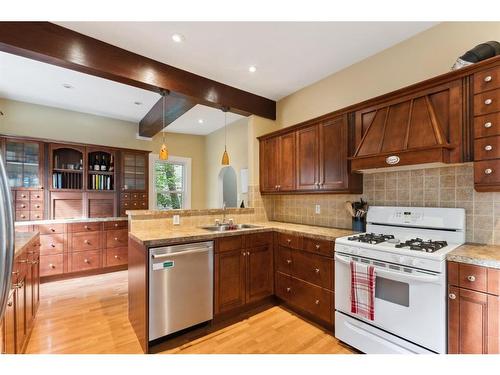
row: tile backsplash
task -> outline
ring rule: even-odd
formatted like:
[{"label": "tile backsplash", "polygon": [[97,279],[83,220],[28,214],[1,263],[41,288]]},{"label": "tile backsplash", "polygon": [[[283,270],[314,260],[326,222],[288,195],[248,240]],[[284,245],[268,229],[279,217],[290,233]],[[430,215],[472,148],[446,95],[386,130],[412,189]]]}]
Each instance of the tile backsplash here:
[{"label": "tile backsplash", "polygon": [[[451,207],[465,208],[466,212],[467,242],[472,242],[493,244],[500,244],[500,193],[476,192],[473,185],[473,169],[472,162],[458,165],[400,171],[382,172],[373,173],[364,175],[364,185],[362,197],[368,201],[370,205],[401,206]],[[361,195],[333,194],[324,195],[287,195],[263,196],[261,201],[269,219],[279,221],[344,228],[351,228],[351,219],[343,207],[346,200],[358,200]],[[320,204],[320,214],[315,213],[315,204]]]}]

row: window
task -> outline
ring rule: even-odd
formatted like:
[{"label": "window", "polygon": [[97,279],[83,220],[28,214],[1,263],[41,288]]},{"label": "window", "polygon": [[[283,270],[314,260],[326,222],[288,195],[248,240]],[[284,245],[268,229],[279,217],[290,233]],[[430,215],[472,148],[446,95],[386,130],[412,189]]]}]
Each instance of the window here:
[{"label": "window", "polygon": [[179,161],[167,160],[169,161],[155,160],[154,163],[154,194],[156,202],[156,209],[162,210],[175,209],[181,209],[186,208],[186,163]]}]

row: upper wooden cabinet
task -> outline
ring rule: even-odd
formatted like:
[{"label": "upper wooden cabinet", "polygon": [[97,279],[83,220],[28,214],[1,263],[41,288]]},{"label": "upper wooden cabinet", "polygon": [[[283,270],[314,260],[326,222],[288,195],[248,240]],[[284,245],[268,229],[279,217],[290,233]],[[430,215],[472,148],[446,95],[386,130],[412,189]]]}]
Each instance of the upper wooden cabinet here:
[{"label": "upper wooden cabinet", "polygon": [[462,104],[463,106],[462,84],[461,80],[456,80],[418,91],[410,94],[403,93],[399,96],[383,102],[360,109],[355,112],[355,118],[356,150],[352,158],[352,169],[357,170],[394,166],[437,162],[444,163],[463,161],[461,151],[462,145],[463,123]]},{"label": "upper wooden cabinet", "polygon": [[342,114],[341,116],[329,117],[299,125],[286,130],[259,138],[260,142],[260,185],[262,193],[320,192],[348,192],[359,193],[362,189],[362,176],[358,174],[351,174],[348,158],[348,152],[350,147],[347,116]]}]

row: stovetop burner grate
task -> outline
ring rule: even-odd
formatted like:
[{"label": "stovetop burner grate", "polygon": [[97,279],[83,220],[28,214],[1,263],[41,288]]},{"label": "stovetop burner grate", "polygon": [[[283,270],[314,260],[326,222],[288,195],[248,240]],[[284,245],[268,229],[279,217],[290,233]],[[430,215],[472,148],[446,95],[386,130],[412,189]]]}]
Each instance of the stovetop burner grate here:
[{"label": "stovetop burner grate", "polygon": [[348,237],[349,242],[350,241],[355,241],[365,243],[376,244],[384,242],[391,239],[395,239],[393,235],[389,235],[370,233],[364,233],[366,234],[362,234],[354,236]]},{"label": "stovetop burner grate", "polygon": [[426,241],[420,238],[414,238],[416,239],[411,239],[401,243],[394,246],[397,248],[408,248],[411,250],[420,251],[424,252],[431,253],[435,252],[447,246],[448,245],[446,241],[434,241],[430,240]]}]

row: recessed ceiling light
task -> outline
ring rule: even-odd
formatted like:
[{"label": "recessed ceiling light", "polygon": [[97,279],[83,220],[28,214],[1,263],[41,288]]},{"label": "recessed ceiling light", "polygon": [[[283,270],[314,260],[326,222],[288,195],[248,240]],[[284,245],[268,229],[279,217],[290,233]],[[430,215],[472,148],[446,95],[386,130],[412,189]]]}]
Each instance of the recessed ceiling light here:
[{"label": "recessed ceiling light", "polygon": [[249,69],[248,67],[249,72],[253,73],[256,72],[257,69],[256,66],[252,65],[250,67],[249,65]]},{"label": "recessed ceiling light", "polygon": [[61,85],[65,88],[68,89],[73,89],[74,87],[70,84],[65,83],[66,84]]},{"label": "recessed ceiling light", "polygon": [[205,121],[202,119],[198,119],[198,123],[201,124]]},{"label": "recessed ceiling light", "polygon": [[134,101],[134,104],[138,106],[142,105],[143,103],[139,101]]},{"label": "recessed ceiling light", "polygon": [[185,37],[181,34],[176,33],[172,35],[172,40],[177,43],[180,43],[184,41],[185,39]]}]

